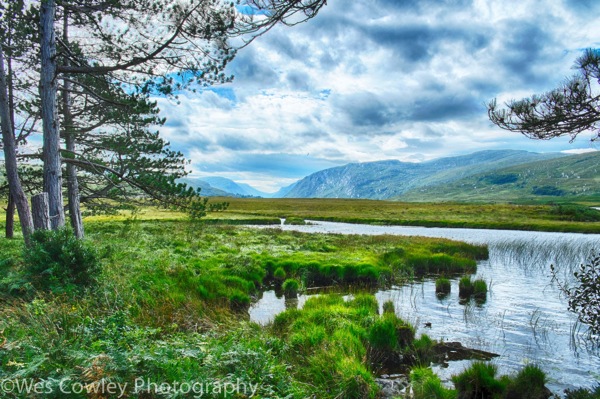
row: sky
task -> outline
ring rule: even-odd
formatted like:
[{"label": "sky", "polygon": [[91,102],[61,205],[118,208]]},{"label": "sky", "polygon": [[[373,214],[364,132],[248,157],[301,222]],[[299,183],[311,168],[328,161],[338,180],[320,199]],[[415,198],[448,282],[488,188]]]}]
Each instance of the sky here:
[{"label": "sky", "polygon": [[223,176],[270,193],[319,170],[351,163],[395,159],[407,162],[416,162],[492,149],[518,149],[539,152],[595,150],[599,146],[590,142],[591,133],[583,133],[571,144],[568,138],[539,141],[499,129],[488,120],[486,104],[496,97],[500,103],[553,89],[574,73],[572,66],[585,48],[600,47],[600,0],[412,0],[330,0],[318,15],[306,23],[292,27],[278,26],[239,52],[225,72],[234,75],[233,82],[192,93],[180,93],[178,102],[158,97],[162,115],[168,119],[160,133],[190,159],[192,176]]}]

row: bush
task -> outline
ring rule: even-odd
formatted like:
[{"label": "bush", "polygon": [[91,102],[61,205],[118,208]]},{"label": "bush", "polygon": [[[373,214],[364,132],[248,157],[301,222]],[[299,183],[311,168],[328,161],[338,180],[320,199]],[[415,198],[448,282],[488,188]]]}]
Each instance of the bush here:
[{"label": "bush", "polygon": [[[581,265],[579,270],[573,274],[578,284],[575,287],[569,288],[563,286],[559,287],[568,298],[568,309],[572,312],[577,314],[580,321],[588,325],[591,333],[596,335],[600,335],[600,254],[588,260],[585,265]],[[556,273],[553,265],[551,265],[551,271],[556,281]]]},{"label": "bush", "polygon": [[54,231],[40,230],[34,232],[31,237],[31,246],[24,251],[25,275],[36,289],[58,292],[67,292],[75,290],[79,287],[84,287],[92,284],[100,270],[99,261],[94,248],[84,240],[77,239],[69,229],[66,228]]},{"label": "bush", "polygon": [[436,287],[436,293],[439,295],[445,295],[451,292],[451,284],[450,280],[446,278],[441,277],[437,279],[435,283]]}]

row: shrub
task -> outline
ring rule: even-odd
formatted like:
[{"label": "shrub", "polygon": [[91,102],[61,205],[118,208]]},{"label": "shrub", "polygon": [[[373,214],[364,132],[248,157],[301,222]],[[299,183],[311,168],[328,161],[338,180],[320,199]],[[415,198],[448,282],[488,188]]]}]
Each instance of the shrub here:
[{"label": "shrub", "polygon": [[458,393],[457,399],[471,399],[492,398],[503,393],[504,389],[504,384],[500,381],[496,380],[495,377],[497,370],[496,366],[492,364],[481,362],[475,362],[460,374],[452,376],[452,380]]},{"label": "shrub", "polygon": [[[588,325],[591,333],[598,335],[600,334],[600,312],[597,310],[600,309],[600,254],[588,260],[586,264],[580,266],[579,271],[575,272],[574,275],[577,285],[571,288],[559,286],[568,299],[568,309],[572,312],[578,315],[579,321]],[[553,265],[551,265],[551,271],[554,279],[556,280],[556,273]]]},{"label": "shrub", "polygon": [[451,283],[449,279],[443,277],[439,277],[441,278],[436,279],[435,286],[436,284],[436,293],[439,295],[445,295],[451,292]]},{"label": "shrub", "polygon": [[95,250],[88,242],[76,238],[69,229],[66,228],[54,231],[40,230],[34,232],[31,237],[31,246],[24,251],[25,269],[25,274],[35,288],[47,291],[62,292],[69,292],[81,287],[89,286],[93,283],[100,270],[99,262]]}]

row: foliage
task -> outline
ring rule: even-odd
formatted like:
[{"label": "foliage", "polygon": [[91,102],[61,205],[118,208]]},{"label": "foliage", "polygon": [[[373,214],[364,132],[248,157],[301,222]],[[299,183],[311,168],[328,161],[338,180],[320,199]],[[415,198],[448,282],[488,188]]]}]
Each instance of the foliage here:
[{"label": "foliage", "polygon": [[70,229],[65,228],[54,231],[38,230],[31,235],[31,245],[24,250],[25,275],[38,290],[61,292],[89,286],[94,283],[100,269],[99,259],[91,243],[77,239]]},{"label": "foliage", "polygon": [[492,122],[501,128],[511,131],[519,132],[530,138],[539,139],[547,139],[567,135],[573,140],[582,132],[588,130],[593,132],[592,141],[600,139],[600,132],[598,123],[600,119],[600,98],[596,92],[597,84],[600,80],[600,51],[596,49],[587,49],[581,57],[577,59],[575,66],[577,73],[558,88],[544,94],[507,103],[505,109],[498,109],[496,100],[491,101],[488,106],[488,114]]},{"label": "foliage", "polygon": [[[567,287],[559,284],[559,287],[566,296],[568,300],[568,307],[571,312],[577,314],[579,321],[588,325],[591,333],[596,335],[600,334],[600,255],[596,255],[588,259],[587,263],[581,265],[578,271],[574,272],[574,277],[577,284],[573,287]],[[555,270],[553,265],[551,265],[551,270],[554,280],[557,280]]]},{"label": "foliage", "polygon": [[[27,303],[16,303],[9,309],[1,309],[0,331],[4,332],[9,344],[0,351],[0,381],[29,379],[48,382],[51,393],[43,396],[50,398],[65,398],[58,384],[69,380],[91,388],[112,382],[127,386],[126,397],[162,397],[146,383],[178,382],[191,384],[197,382],[216,384],[220,381],[234,384],[238,381],[256,386],[256,397],[304,397],[303,387],[295,381],[291,374],[289,364],[280,357],[284,346],[280,340],[266,335],[259,329],[241,325],[226,331],[214,330],[208,333],[190,332],[182,333],[172,328],[167,331],[137,324],[127,311],[102,308],[100,304],[84,300],[64,302],[57,298],[37,300]],[[138,378],[143,378],[143,385],[136,395],[134,387]],[[23,397],[14,392],[4,392],[3,397]],[[205,397],[220,398],[224,396],[210,393]],[[247,384],[246,398],[252,395]],[[89,397],[85,393],[69,397]]]}]

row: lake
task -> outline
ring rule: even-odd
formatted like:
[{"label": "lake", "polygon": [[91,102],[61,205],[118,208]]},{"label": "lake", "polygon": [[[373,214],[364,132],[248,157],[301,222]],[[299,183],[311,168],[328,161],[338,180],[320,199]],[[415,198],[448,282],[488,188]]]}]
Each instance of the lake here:
[{"label": "lake", "polygon": [[[557,394],[567,388],[591,387],[600,383],[600,353],[597,347],[591,347],[586,339],[585,327],[579,324],[575,316],[567,311],[567,302],[550,275],[550,264],[555,265],[560,283],[571,282],[573,271],[592,254],[600,252],[600,234],[559,233],[499,230],[379,226],[310,221],[308,225],[281,225],[281,229],[311,233],[426,236],[452,239],[477,244],[487,244],[489,248],[489,260],[479,262],[476,276],[485,279],[490,289],[486,302],[482,304],[472,302],[461,304],[458,297],[458,278],[452,279],[452,292],[441,300],[435,294],[435,281],[430,279],[374,292],[380,306],[389,299],[394,302],[397,315],[417,326],[417,334],[424,333],[437,340],[459,341],[468,347],[494,352],[501,355],[493,361],[498,367],[501,375],[519,371],[526,363],[537,363],[547,374],[549,381],[547,386]],[[300,295],[297,301],[286,303],[284,297],[277,297],[274,291],[266,291],[249,310],[251,320],[263,325],[269,323],[276,314],[285,310],[286,306],[301,307],[309,295]],[[461,372],[470,362],[450,362],[448,367],[434,366],[435,372],[448,384],[451,375]],[[431,322],[431,328],[424,325]]]}]

